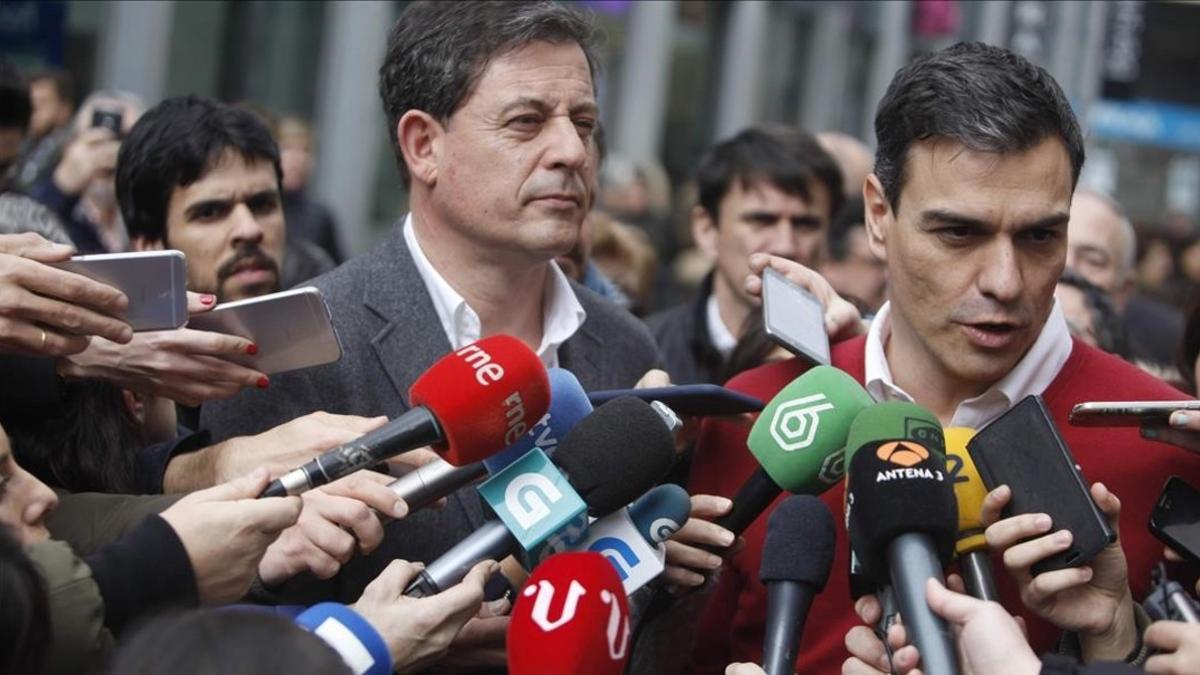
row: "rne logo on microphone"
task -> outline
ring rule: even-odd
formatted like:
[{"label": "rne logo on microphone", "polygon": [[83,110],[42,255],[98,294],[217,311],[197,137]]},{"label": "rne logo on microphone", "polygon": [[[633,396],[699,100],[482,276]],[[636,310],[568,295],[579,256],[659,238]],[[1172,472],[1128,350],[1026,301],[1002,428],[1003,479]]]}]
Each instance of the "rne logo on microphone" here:
[{"label": "rne logo on microphone", "polygon": [[909,441],[894,441],[880,445],[876,451],[876,455],[879,459],[907,468],[912,467],[928,459],[930,455],[929,451],[922,445]]},{"label": "rne logo on microphone", "polygon": [[497,382],[504,377],[505,372],[502,366],[494,362],[492,356],[485,351],[476,344],[470,344],[455,352],[455,354],[463,358],[474,369],[477,382],[482,386],[487,386],[492,383]]},{"label": "rne logo on microphone", "polygon": [[835,407],[824,394],[820,393],[791,400],[782,404],[775,410],[770,426],[770,435],[784,452],[790,452],[807,448],[813,443],[819,425],[820,413],[831,410]]}]

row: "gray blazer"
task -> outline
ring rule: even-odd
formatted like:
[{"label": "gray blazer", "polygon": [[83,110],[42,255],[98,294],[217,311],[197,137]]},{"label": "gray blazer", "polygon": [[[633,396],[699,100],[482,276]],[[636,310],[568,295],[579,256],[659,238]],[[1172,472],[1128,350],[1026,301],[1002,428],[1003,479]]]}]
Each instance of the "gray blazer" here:
[{"label": "gray blazer", "polygon": [[[216,440],[257,433],[316,410],[345,414],[394,417],[408,409],[407,393],[412,381],[452,349],[404,239],[401,220],[384,243],[311,282],[323,292],[343,347],[343,359],[333,364],[273,376],[268,390],[247,390],[229,400],[204,404],[200,427],[209,430]],[[646,371],[661,364],[655,342],[641,321],[580,285],[572,285],[588,317],[577,333],[558,349],[560,366],[573,372],[587,390],[631,387]],[[363,587],[393,558],[430,562],[483,523],[485,516],[473,487],[454,494],[444,509],[426,509],[389,525],[384,544],[370,556],[360,556],[343,571],[340,595],[344,601],[355,600]]]}]

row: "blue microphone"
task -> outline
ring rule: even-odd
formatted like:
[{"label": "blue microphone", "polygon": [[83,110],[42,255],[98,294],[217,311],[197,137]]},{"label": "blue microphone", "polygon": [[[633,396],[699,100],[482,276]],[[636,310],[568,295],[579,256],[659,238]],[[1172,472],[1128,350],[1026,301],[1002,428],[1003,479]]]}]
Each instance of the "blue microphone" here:
[{"label": "blue microphone", "polygon": [[532,428],[530,432],[483,461],[461,466],[454,466],[440,459],[419,467],[390,483],[388,487],[408,504],[410,512],[414,512],[464,487],[472,485],[501,470],[534,448],[539,448],[551,455],[561,439],[582,419],[592,412],[592,406],[579,382],[572,373],[562,368],[547,369],[550,386],[550,405],[547,413]]}]

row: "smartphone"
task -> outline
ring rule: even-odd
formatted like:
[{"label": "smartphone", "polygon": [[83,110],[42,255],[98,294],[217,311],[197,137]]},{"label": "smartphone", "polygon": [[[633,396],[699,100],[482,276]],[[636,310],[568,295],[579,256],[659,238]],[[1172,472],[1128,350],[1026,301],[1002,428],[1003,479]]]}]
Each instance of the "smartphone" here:
[{"label": "smartphone", "polygon": [[766,333],[769,338],[791,352],[815,365],[830,365],[831,361],[829,340],[825,325],[825,309],[820,300],[803,288],[771,268],[766,268],[763,274],[763,313]]},{"label": "smartphone", "polygon": [[76,273],[115,287],[127,296],[129,303],[124,318],[135,331],[152,331],[178,328],[187,321],[186,257],[182,252],[174,250],[76,256],[62,263],[51,263],[57,268]]},{"label": "smartphone", "polygon": [[258,347],[257,354],[232,357],[236,361],[269,375],[334,362],[341,358],[342,349],[327,306],[319,289],[311,286],[218,305],[209,312],[192,316],[188,322],[188,328],[232,334],[252,340]]},{"label": "smartphone", "polygon": [[1073,540],[1068,549],[1038,562],[1031,567],[1034,574],[1086,564],[1117,538],[1106,518],[1092,499],[1088,486],[1041,397],[1034,394],[1025,398],[1003,415],[982,429],[968,442],[967,447],[988,490],[1007,484],[1013,495],[1004,512],[1006,517],[1026,513],[1046,513],[1052,518],[1054,530],[1066,529],[1072,532]]},{"label": "smartphone", "polygon": [[1072,410],[1069,416],[1069,422],[1076,426],[1166,426],[1171,412],[1178,410],[1200,410],[1200,400],[1181,400],[1179,401],[1160,401],[1088,402],[1077,404]]},{"label": "smartphone", "polygon": [[665,404],[680,415],[699,417],[719,415],[730,415],[761,411],[765,404],[756,398],[713,384],[695,384],[664,387],[636,389],[609,390],[589,392],[587,397],[594,407],[614,399],[629,396],[637,397],[648,402],[658,400]]},{"label": "smartphone", "polygon": [[1150,517],[1149,530],[1156,537],[1192,563],[1200,566],[1200,493],[1178,476],[1172,476],[1167,480]]},{"label": "smartphone", "polygon": [[96,108],[92,114],[91,126],[96,127],[109,129],[118,139],[123,136],[122,129],[123,116],[121,111],[111,110]]}]

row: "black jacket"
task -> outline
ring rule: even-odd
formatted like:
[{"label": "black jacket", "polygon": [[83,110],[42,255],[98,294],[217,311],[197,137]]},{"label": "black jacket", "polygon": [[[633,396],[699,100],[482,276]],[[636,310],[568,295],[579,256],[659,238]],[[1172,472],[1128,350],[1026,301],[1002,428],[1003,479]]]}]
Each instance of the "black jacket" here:
[{"label": "black jacket", "polygon": [[726,362],[714,345],[707,328],[707,301],[712,292],[713,274],[709,273],[702,282],[696,298],[691,302],[661,311],[647,318],[646,323],[657,343],[672,383],[676,384],[723,383],[722,370]]}]

